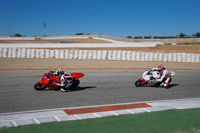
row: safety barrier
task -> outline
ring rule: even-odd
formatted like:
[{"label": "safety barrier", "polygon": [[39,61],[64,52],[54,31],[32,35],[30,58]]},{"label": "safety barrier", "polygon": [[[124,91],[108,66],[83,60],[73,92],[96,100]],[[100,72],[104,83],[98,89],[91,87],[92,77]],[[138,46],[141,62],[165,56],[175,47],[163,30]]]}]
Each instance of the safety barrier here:
[{"label": "safety barrier", "polygon": [[139,52],[133,51],[113,50],[82,50],[72,49],[60,50],[40,49],[35,49],[15,48],[0,48],[0,57],[5,58],[42,58],[69,59],[84,59],[105,60],[109,60],[138,61],[149,61],[170,62],[182,62],[195,63],[199,63],[200,61],[200,54],[184,53],[168,53],[148,52]]}]

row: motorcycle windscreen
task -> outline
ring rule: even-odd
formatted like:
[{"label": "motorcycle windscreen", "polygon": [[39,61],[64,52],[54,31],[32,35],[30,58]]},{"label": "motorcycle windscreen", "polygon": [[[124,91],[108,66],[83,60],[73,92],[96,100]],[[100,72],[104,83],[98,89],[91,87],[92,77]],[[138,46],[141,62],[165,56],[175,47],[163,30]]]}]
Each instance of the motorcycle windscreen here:
[{"label": "motorcycle windscreen", "polygon": [[82,73],[71,73],[71,75],[75,78],[73,79],[77,80],[85,75]]},{"label": "motorcycle windscreen", "polygon": [[42,78],[42,79],[46,79],[54,77],[53,76],[53,74],[51,73],[44,73],[43,77]]}]

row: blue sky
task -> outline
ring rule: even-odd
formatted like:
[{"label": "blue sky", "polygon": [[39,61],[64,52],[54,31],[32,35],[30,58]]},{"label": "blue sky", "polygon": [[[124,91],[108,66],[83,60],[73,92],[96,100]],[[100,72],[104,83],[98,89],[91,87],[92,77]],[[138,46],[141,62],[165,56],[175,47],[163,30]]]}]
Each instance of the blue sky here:
[{"label": "blue sky", "polygon": [[73,35],[77,33],[92,34],[99,34],[123,37],[132,36],[175,36],[181,33],[191,35],[200,31],[200,0],[0,0],[0,10],[1,14],[0,21],[0,36],[8,36],[9,34],[14,35],[18,33],[24,36],[40,36],[44,35],[44,22],[46,22],[46,31],[47,36],[64,35]]}]

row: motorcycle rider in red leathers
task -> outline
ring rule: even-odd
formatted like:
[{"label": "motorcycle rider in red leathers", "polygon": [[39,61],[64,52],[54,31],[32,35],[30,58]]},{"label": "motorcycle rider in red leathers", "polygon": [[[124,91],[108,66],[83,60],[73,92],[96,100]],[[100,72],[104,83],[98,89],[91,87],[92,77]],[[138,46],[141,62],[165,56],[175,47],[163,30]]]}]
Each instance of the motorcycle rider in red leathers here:
[{"label": "motorcycle rider in red leathers", "polygon": [[[151,80],[147,82],[151,85],[154,85],[159,82],[164,82],[160,84],[162,85],[160,86],[165,86],[163,87],[167,88],[171,77],[170,72],[162,65],[160,65],[156,68],[152,68],[152,71],[158,71],[160,75],[159,78],[155,79],[151,79]],[[162,80],[166,79],[165,80],[165,81]]]},{"label": "motorcycle rider in red leathers", "polygon": [[[60,69],[57,69],[49,72],[52,72],[54,80],[54,83],[52,84],[54,84],[61,87],[61,91],[66,92],[67,90],[68,92],[70,87],[73,83],[72,82],[73,78],[72,78],[71,74],[65,72]],[[61,80],[61,79],[62,75],[64,79]]]}]

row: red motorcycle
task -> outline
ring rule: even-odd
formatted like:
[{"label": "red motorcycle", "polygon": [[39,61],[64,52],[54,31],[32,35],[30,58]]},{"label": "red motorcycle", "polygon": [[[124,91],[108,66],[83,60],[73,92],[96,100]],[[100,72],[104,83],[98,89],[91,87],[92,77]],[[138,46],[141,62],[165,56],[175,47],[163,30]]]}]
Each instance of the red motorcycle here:
[{"label": "red motorcycle", "polygon": [[[43,90],[47,88],[47,87],[51,90],[57,90],[61,89],[61,87],[55,84],[54,83],[54,82],[58,82],[58,79],[55,78],[55,76],[53,76],[52,72],[48,72],[50,73],[44,73],[41,80],[34,85],[34,89],[40,91],[38,90]],[[84,76],[84,74],[82,73],[78,73],[74,72],[70,74],[71,78],[71,79],[73,83],[69,89],[71,90],[77,87],[80,83],[79,77],[80,78]],[[65,76],[65,74],[62,75],[60,80],[68,80]],[[68,76],[69,78],[69,75]]]}]

